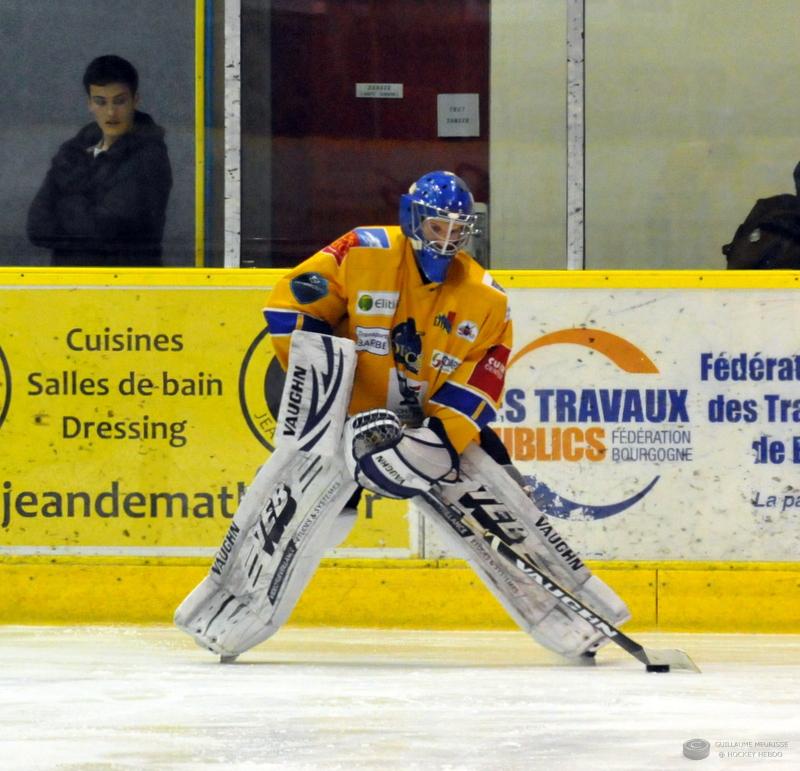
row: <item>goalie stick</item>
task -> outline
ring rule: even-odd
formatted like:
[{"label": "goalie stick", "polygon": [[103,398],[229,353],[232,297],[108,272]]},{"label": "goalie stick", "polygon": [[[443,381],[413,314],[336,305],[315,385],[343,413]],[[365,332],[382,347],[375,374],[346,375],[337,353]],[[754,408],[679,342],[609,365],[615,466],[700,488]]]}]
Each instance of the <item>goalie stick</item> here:
[{"label": "goalie stick", "polygon": [[[699,668],[684,651],[676,649],[646,649],[562,587],[527,555],[520,552],[513,543],[507,542],[496,533],[485,528],[469,509],[463,509],[445,499],[438,484],[434,484],[428,491],[420,491],[419,495],[444,522],[460,536],[479,533],[489,546],[517,569],[537,583],[545,591],[611,641],[618,645],[646,666],[647,671],[669,672],[672,668],[700,672]],[[360,437],[361,445],[356,450],[356,456],[360,459],[363,455],[396,445],[400,430],[384,421],[371,431],[363,432]]]},{"label": "goalie stick", "polygon": [[501,556],[537,583],[546,591],[608,638],[646,666],[647,671],[668,672],[673,668],[697,672],[701,671],[685,651],[677,649],[647,649],[600,616],[546,574],[526,555],[519,554],[512,545],[506,542],[496,534],[487,530],[467,511],[462,510],[445,500],[435,484],[430,491],[420,494],[447,524],[458,531],[462,520],[475,532],[481,534],[485,541]]}]

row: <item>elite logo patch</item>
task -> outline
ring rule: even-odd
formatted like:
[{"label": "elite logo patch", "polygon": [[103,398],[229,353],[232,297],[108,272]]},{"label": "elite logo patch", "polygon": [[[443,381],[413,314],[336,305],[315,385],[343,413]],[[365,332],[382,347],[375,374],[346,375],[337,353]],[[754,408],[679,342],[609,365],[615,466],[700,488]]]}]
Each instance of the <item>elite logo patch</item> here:
[{"label": "elite logo patch", "polygon": [[392,316],[397,308],[399,297],[399,292],[375,291],[360,291],[357,296],[356,303],[356,312],[360,315]]}]

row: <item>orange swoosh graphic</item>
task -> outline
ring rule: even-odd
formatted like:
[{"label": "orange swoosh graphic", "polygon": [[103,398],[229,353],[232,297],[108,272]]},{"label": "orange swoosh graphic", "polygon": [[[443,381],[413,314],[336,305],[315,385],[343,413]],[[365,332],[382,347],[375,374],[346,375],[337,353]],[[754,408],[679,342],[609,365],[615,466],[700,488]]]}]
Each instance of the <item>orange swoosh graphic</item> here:
[{"label": "orange swoosh graphic", "polygon": [[650,358],[637,347],[625,339],[603,330],[584,328],[572,328],[557,331],[543,336],[527,344],[510,359],[508,366],[510,367],[521,357],[534,350],[550,345],[567,343],[579,345],[592,349],[605,356],[624,371],[632,373],[649,374],[657,374],[659,370]]}]

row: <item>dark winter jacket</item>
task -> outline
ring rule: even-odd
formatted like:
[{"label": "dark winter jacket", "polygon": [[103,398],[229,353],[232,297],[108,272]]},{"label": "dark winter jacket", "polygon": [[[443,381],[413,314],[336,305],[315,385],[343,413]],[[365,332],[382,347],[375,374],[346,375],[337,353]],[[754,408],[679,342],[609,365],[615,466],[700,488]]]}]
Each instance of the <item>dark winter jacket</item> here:
[{"label": "dark winter jacket", "polygon": [[88,124],[73,138],[62,145],[55,156],[41,188],[30,206],[27,223],[28,237],[34,245],[52,249],[54,266],[161,266],[161,245],[167,203],[172,184],[172,177],[163,130],[145,113],[136,111],[133,129],[116,140],[107,151],[94,156],[92,149],[101,141],[102,133],[96,123]]}]

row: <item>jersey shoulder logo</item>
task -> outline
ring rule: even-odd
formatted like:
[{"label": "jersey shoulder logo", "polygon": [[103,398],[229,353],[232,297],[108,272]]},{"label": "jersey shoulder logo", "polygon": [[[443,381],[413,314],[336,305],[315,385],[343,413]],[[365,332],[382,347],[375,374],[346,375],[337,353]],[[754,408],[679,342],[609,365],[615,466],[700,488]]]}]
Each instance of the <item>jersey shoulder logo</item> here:
[{"label": "jersey shoulder logo", "polygon": [[469,385],[477,388],[491,397],[494,401],[498,401],[502,392],[510,350],[507,346],[500,344],[491,347],[475,367],[467,383]]},{"label": "jersey shoulder logo", "polygon": [[333,256],[337,263],[337,265],[341,265],[351,248],[359,245],[359,238],[355,231],[350,231],[332,243],[321,250],[324,253]]},{"label": "jersey shoulder logo", "polygon": [[358,245],[365,247],[389,249],[390,245],[389,236],[385,228],[373,227],[357,227],[354,231],[358,238]]},{"label": "jersey shoulder logo", "polygon": [[319,273],[313,272],[309,272],[298,275],[290,281],[290,288],[296,300],[301,304],[310,304],[325,297],[329,291],[327,279]]}]

